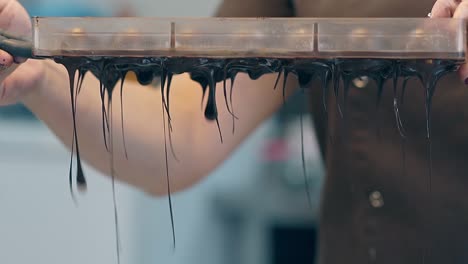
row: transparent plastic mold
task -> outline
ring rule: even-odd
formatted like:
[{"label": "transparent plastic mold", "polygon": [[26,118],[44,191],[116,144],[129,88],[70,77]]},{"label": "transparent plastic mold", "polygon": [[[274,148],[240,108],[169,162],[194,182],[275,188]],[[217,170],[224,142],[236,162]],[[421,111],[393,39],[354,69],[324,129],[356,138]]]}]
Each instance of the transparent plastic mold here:
[{"label": "transparent plastic mold", "polygon": [[465,60],[466,29],[464,20],[454,19],[400,18],[284,18],[81,18],[37,17],[33,19],[33,54],[38,57],[75,56],[147,57],[152,56],[224,57],[325,58],[353,58],[438,59]]}]

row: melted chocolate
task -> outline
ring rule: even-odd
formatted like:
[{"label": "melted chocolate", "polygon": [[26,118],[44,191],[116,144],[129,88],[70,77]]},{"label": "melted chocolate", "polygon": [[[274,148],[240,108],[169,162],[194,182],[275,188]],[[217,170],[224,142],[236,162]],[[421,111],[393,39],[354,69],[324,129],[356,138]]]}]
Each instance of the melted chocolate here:
[{"label": "melted chocolate", "polygon": [[[278,74],[274,87],[278,86],[280,78],[283,75],[283,96],[285,96],[287,78],[291,74],[296,76],[302,89],[309,87],[314,79],[319,79],[323,90],[323,108],[327,114],[328,89],[331,83],[339,114],[343,119],[346,128],[346,118],[347,100],[352,80],[365,75],[377,84],[377,93],[376,104],[378,110],[384,85],[388,80],[393,81],[393,103],[396,125],[401,136],[403,157],[405,156],[404,148],[405,136],[404,124],[398,107],[403,103],[407,81],[412,78],[418,78],[425,87],[426,111],[426,124],[428,148],[429,180],[432,175],[431,132],[431,105],[437,82],[443,75],[457,70],[460,62],[444,60],[430,60],[350,59],[286,59],[264,58],[221,58],[217,59],[176,57],[140,58],[96,58],[68,57],[54,59],[67,68],[70,80],[71,103],[73,118],[73,129],[72,156],[69,175],[71,192],[73,197],[72,178],[73,152],[75,152],[77,161],[76,183],[79,188],[86,188],[86,181],[83,173],[80,156],[76,123],[76,103],[85,73],[90,72],[99,78],[102,107],[102,127],[105,145],[111,156],[111,167],[113,167],[112,114],[112,93],[117,83],[121,80],[120,90],[121,96],[126,74],[130,71],[135,72],[138,82],[142,85],[150,85],[157,77],[161,84],[166,172],[173,240],[175,248],[175,233],[168,163],[167,138],[169,138],[172,152],[176,158],[172,145],[171,131],[170,96],[171,82],[174,75],[188,73],[195,82],[199,83],[203,92],[202,105],[206,96],[208,96],[204,111],[205,118],[217,123],[221,141],[223,140],[218,119],[218,110],[216,98],[216,83],[223,82],[224,102],[233,118],[233,132],[236,117],[232,102],[234,85],[237,74],[244,73],[254,80],[265,74],[274,73]],[[119,255],[118,221],[114,184],[114,173],[112,168],[112,178],[117,244],[117,254]],[[123,120],[124,120],[123,105],[121,100],[122,134],[127,158]],[[305,166],[304,149],[302,149],[303,171],[307,186],[307,174]],[[400,97],[398,95],[399,80],[402,80]],[[75,82],[75,75],[78,71],[80,77]],[[230,91],[228,95],[227,84],[230,80]],[[329,141],[333,143],[331,136]],[[429,192],[431,187],[429,182]]]}]

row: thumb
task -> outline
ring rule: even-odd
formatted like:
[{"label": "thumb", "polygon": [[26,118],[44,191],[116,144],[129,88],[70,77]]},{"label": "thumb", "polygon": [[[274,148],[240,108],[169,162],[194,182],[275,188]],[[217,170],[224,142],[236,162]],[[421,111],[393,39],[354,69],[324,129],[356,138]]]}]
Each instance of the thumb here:
[{"label": "thumb", "polygon": [[14,58],[8,53],[6,51],[0,50],[0,82],[4,80],[4,78],[10,74],[16,67]]},{"label": "thumb", "polygon": [[7,85],[5,85],[5,79],[16,69],[18,65],[14,63],[14,59],[11,55],[6,52],[2,50],[0,50],[0,105],[3,105],[12,103],[10,99],[12,96],[12,92],[14,92],[14,89],[10,89],[13,87],[7,87]]}]

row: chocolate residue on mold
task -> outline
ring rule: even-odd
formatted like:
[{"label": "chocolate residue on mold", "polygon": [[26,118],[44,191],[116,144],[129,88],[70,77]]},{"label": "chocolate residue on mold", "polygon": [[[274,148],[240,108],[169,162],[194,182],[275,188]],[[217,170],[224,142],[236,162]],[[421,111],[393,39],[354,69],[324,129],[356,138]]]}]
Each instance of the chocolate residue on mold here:
[{"label": "chocolate residue on mold", "polygon": [[[111,155],[111,167],[113,154],[112,138],[112,94],[116,85],[121,81],[120,91],[121,96],[126,74],[131,71],[135,72],[138,82],[142,85],[150,85],[156,78],[160,79],[164,128],[166,173],[173,241],[175,248],[175,232],[168,164],[167,138],[169,138],[172,153],[177,160],[172,145],[170,103],[171,80],[175,74],[190,73],[191,79],[201,86],[203,93],[201,101],[203,106],[204,98],[208,96],[204,111],[205,119],[217,122],[221,143],[223,139],[218,119],[218,103],[216,99],[216,84],[223,81],[224,102],[233,119],[233,133],[235,129],[236,114],[233,105],[233,92],[236,76],[240,73],[246,73],[253,81],[266,74],[274,73],[278,74],[274,89],[283,75],[283,95],[285,99],[286,82],[289,75],[295,75],[302,90],[308,88],[314,79],[318,79],[323,87],[315,87],[324,90],[322,100],[326,116],[329,108],[327,104],[329,85],[333,89],[331,94],[335,96],[337,109],[343,121],[344,128],[341,133],[346,134],[346,117],[348,92],[353,79],[366,76],[377,84],[376,106],[378,111],[384,85],[387,81],[393,81],[393,103],[396,125],[401,136],[403,160],[405,155],[404,150],[405,136],[404,121],[398,107],[403,104],[407,81],[412,78],[419,79],[425,89],[426,123],[428,151],[429,181],[428,191],[431,191],[432,160],[431,145],[431,110],[432,100],[438,80],[447,73],[454,72],[459,68],[460,62],[448,60],[407,60],[385,59],[320,59],[298,58],[294,59],[262,58],[201,58],[179,57],[121,58],[104,58],[62,57],[54,60],[66,67],[69,75],[73,126],[72,156],[70,164],[70,188],[73,199],[73,153],[76,153],[77,164],[76,181],[78,188],[86,188],[86,180],[82,169],[76,122],[77,100],[85,73],[90,72],[100,80],[100,91],[102,106],[102,127],[105,146]],[[119,255],[119,244],[117,210],[115,199],[115,191],[113,187],[117,248],[117,254]],[[121,100],[122,133],[124,142],[125,155],[128,159],[125,142],[123,104]],[[226,81],[230,81],[230,92],[227,91]],[[398,97],[398,87],[401,82],[401,93]],[[302,158],[304,163],[304,149],[302,149]],[[303,173],[307,180],[304,164]],[[114,176],[112,167],[112,179],[114,185]],[[76,72],[80,78],[75,80]],[[331,136],[329,141],[333,144]]]}]

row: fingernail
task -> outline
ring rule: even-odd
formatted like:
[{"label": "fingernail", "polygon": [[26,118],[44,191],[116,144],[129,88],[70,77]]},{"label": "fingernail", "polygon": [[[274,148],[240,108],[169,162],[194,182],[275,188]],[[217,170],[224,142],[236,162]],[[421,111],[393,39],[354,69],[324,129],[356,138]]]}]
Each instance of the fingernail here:
[{"label": "fingernail", "polygon": [[467,77],[464,82],[466,86],[467,84],[468,86],[468,77]]}]

